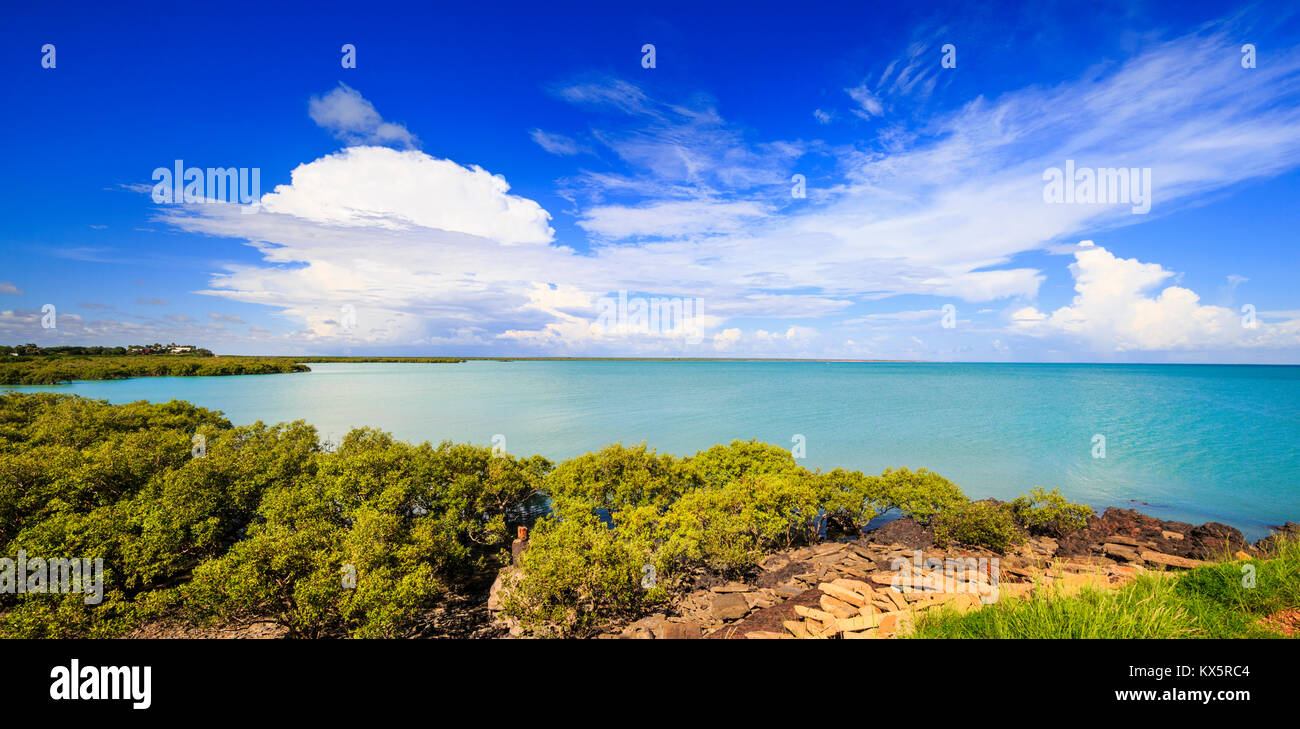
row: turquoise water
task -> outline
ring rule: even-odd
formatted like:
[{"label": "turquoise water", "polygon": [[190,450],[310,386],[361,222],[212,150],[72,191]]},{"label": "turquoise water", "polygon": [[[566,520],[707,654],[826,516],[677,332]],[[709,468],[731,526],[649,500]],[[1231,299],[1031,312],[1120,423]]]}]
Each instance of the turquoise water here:
[{"label": "turquoise water", "polygon": [[[450,440],[488,444],[501,434],[509,452],[563,459],[615,442],[640,443],[679,455],[736,439],[757,439],[791,448],[796,433],[806,440],[805,466],[827,469],[841,467],[877,472],[891,466],[927,467],[955,481],[972,497],[1012,498],[1036,485],[1059,487],[1066,496],[1095,506],[1134,506],[1161,518],[1230,523],[1255,538],[1286,519],[1300,521],[1300,367],[1125,365],[892,364],[795,362],[473,362],[458,364],[312,363],[312,373],[259,376],[139,379],[11,389],[67,392],[114,402],[184,400],[222,411],[236,424],[304,419],[335,442],[352,426],[376,426],[410,442]],[[1093,458],[1095,434],[1105,436],[1105,458]]]}]

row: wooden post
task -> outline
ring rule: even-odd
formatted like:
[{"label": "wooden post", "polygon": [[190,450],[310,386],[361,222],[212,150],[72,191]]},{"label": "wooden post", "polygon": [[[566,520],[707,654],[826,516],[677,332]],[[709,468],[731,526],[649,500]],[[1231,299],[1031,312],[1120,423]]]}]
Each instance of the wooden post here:
[{"label": "wooden post", "polygon": [[512,564],[517,567],[521,566],[522,556],[528,545],[527,527],[522,526],[517,527],[517,537],[512,544]]}]

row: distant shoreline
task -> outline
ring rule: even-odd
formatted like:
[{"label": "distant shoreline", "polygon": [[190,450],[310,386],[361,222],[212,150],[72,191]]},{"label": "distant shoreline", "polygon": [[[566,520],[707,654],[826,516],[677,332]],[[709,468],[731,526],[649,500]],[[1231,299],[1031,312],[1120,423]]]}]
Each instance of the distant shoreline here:
[{"label": "distant shoreline", "polygon": [[118,380],[146,377],[224,376],[310,372],[309,363],[388,363],[457,364],[471,361],[486,362],[555,362],[744,363],[869,364],[983,365],[1019,366],[1034,365],[1050,366],[1151,367],[1179,366],[1194,367],[1296,367],[1300,364],[1062,362],[944,362],[923,360],[729,357],[543,357],[480,356],[448,357],[290,355],[90,354],[48,354],[0,357],[0,386],[57,385],[80,381]]}]

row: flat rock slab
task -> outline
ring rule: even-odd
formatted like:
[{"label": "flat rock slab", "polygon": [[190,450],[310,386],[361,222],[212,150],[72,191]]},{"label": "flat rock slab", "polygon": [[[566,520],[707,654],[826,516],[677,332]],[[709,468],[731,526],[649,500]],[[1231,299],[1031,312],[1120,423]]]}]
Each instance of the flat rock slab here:
[{"label": "flat rock slab", "polygon": [[708,639],[744,639],[747,632],[774,632],[783,633],[787,630],[783,622],[788,621],[802,623],[804,619],[795,612],[795,606],[801,606],[820,609],[820,598],[822,594],[818,589],[809,589],[796,596],[768,608],[757,610],[741,621],[727,625],[707,635]]},{"label": "flat rock slab", "polygon": [[1143,550],[1140,554],[1141,558],[1147,562],[1188,569],[1209,564],[1210,562],[1161,553],[1149,550]]},{"label": "flat rock slab", "polygon": [[1136,548],[1133,546],[1115,543],[1107,543],[1103,545],[1103,552],[1109,556],[1131,562],[1141,562],[1143,561]]},{"label": "flat rock slab", "polygon": [[797,597],[805,592],[806,590],[793,585],[785,585],[775,588],[775,592],[780,596],[786,598],[790,598]]},{"label": "flat rock slab", "polygon": [[696,623],[684,622],[669,622],[664,625],[663,634],[663,639],[700,639],[702,631],[700,626]]},{"label": "flat rock slab", "polygon": [[831,583],[821,583],[818,588],[824,593],[832,597],[856,607],[861,607],[867,604],[868,597],[845,587]]},{"label": "flat rock slab", "polygon": [[722,620],[737,620],[746,616],[751,608],[743,595],[738,593],[722,593],[715,597],[711,605],[710,612],[713,617]]},{"label": "flat rock slab", "polygon": [[726,585],[711,587],[711,591],[715,593],[739,593],[750,592],[754,590],[752,586],[740,583],[731,583]]}]

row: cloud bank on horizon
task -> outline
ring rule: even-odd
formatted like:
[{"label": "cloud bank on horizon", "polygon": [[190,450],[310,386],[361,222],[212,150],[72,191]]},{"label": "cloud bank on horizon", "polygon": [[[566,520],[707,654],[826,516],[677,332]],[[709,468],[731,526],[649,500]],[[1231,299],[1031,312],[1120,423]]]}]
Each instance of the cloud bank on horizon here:
[{"label": "cloud bank on horizon", "polygon": [[[440,140],[435,155],[409,125],[386,120],[362,88],[341,83],[310,98],[306,116],[345,146],[292,168],[290,181],[263,195],[256,215],[229,204],[160,205],[154,220],[174,231],[240,241],[258,251],[258,260],[226,263],[195,296],[264,307],[285,323],[278,332],[254,325],[243,335],[225,326],[246,322],[233,314],[169,315],[170,323],[241,351],[409,351],[519,355],[759,356],[925,359],[1184,359],[1293,361],[1300,348],[1300,306],[1259,311],[1179,285],[1178,262],[1130,257],[1107,241],[1128,229],[1183,214],[1240,186],[1265,182],[1300,168],[1300,50],[1271,48],[1267,63],[1244,69],[1237,35],[1214,23],[1179,37],[1145,40],[1130,56],[1054,85],[1034,84],[932,110],[945,70],[937,44],[914,43],[884,68],[807,111],[807,134],[853,123],[858,141],[832,142],[814,138],[761,138],[752,125],[730,122],[707,90],[667,99],[628,77],[592,75],[555,81],[549,96],[587,121],[566,129],[520,122],[520,131],[556,163],[555,191],[568,207],[550,210],[511,187],[512,171],[456,157],[454,140]],[[64,336],[135,338],[150,326],[67,314]],[[1067,166],[1088,171],[1069,180],[1070,201],[1045,199],[1046,171]],[[0,311],[0,331],[10,336],[34,311]],[[1230,292],[1249,278],[1237,269],[1223,271]],[[1142,193],[1150,210],[1135,214]],[[21,290],[6,280],[0,293]]]}]

